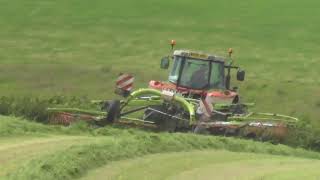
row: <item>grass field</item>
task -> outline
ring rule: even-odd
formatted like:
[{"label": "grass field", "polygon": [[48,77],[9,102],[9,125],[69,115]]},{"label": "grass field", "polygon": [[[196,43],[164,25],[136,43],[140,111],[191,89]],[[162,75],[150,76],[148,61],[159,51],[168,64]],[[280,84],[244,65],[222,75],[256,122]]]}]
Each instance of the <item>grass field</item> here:
[{"label": "grass field", "polygon": [[[228,48],[234,48],[234,58],[237,64],[246,69],[246,82],[237,84],[244,100],[257,103],[256,111],[280,113],[296,116],[315,129],[320,129],[320,101],[318,72],[320,59],[318,47],[320,40],[319,29],[320,1],[314,0],[301,1],[297,0],[213,0],[138,0],[134,1],[126,0],[111,1],[99,0],[86,1],[82,0],[28,0],[0,0],[0,96],[12,96],[27,97],[32,96],[51,97],[55,95],[74,96],[85,96],[91,99],[106,98],[114,98],[114,81],[120,72],[131,72],[136,76],[135,88],[146,87],[149,80],[166,80],[168,72],[159,68],[159,60],[170,53],[169,40],[176,39],[178,49],[193,49],[225,56]],[[95,129],[83,123],[73,125],[69,127],[49,126],[33,123],[16,118],[0,116],[0,179],[96,179],[108,176],[112,179],[142,179],[146,177],[157,179],[212,179],[212,173],[219,179],[310,179],[319,177],[319,165],[320,154],[302,149],[238,139],[221,137],[198,136],[190,134],[159,134],[132,129],[121,129],[110,127]]]},{"label": "grass field", "polygon": [[160,57],[169,54],[168,40],[177,39],[177,48],[200,50],[224,56],[227,48],[233,47],[235,51],[234,56],[237,63],[247,70],[247,80],[239,86],[245,100],[258,102],[257,110],[267,111],[292,115],[311,121],[313,125],[318,126],[319,109],[320,105],[318,87],[320,83],[318,79],[319,59],[317,46],[320,42],[318,17],[320,2],[315,0],[302,1],[296,0],[275,0],[265,1],[249,0],[245,1],[229,0],[202,0],[195,2],[191,0],[157,1],[144,0],[132,1],[127,0],[111,1],[96,0],[92,1],[79,1],[75,0],[63,1],[36,0],[28,1],[19,0],[11,1],[0,0],[0,94],[5,95],[22,95],[51,96],[55,94],[86,96],[93,98],[112,98],[114,80],[120,72],[130,72],[136,76],[136,87],[145,87],[150,79],[166,79],[168,71],[158,70]]},{"label": "grass field", "polygon": [[308,179],[314,179],[320,175],[316,168],[320,166],[320,161],[316,160],[277,156],[246,153],[234,153],[226,151],[220,151],[198,151],[178,153],[157,154],[131,160],[118,161],[92,171],[82,178],[82,180],[87,180],[94,179],[98,180],[127,179],[145,179],[162,180],[166,179],[171,180],[192,180],[199,179],[203,180],[218,179],[235,179],[239,180],[242,179],[247,180],[252,179],[262,179],[267,180],[272,179],[276,180],[280,179],[282,180],[286,179],[290,180],[295,179],[299,180],[303,178]]},{"label": "grass field", "polygon": [[[233,179],[234,175],[242,179],[257,178],[275,179],[279,177],[290,179],[304,176],[310,178],[318,177],[318,171],[320,155],[319,153],[291,147],[231,138],[185,134],[152,133],[133,129],[121,129],[110,127],[96,129],[88,127],[83,124],[76,124],[70,127],[50,126],[33,123],[18,118],[0,116],[0,179],[18,179],[29,180],[44,179],[49,180],[85,178],[90,179],[108,178],[113,179],[182,179],[186,177],[190,179],[210,179],[211,170],[216,169],[215,178]],[[254,169],[258,172],[252,174]],[[231,175],[231,171],[237,173]]]}]

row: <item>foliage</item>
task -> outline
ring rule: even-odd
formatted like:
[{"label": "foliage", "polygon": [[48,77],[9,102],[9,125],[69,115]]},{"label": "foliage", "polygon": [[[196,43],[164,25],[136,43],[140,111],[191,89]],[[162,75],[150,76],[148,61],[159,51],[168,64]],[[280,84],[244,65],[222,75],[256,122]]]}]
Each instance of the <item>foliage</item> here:
[{"label": "foliage", "polygon": [[0,114],[5,115],[11,115],[23,117],[30,120],[34,120],[38,122],[46,123],[48,122],[49,114],[47,111],[47,107],[57,107],[61,106],[66,107],[92,108],[95,105],[91,105],[90,100],[85,97],[76,97],[54,96],[50,98],[28,97],[8,97],[2,96],[0,99]]}]

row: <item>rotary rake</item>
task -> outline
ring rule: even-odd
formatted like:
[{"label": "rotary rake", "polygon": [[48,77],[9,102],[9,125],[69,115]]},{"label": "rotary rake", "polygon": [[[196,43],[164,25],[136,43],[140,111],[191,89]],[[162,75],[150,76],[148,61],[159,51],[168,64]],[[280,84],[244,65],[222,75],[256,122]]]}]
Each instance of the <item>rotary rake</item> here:
[{"label": "rotary rake", "polygon": [[[161,68],[167,70],[172,61],[173,65],[167,82],[152,80],[149,83],[149,87],[132,91],[134,79],[133,75],[129,74],[120,74],[117,80],[115,93],[122,96],[123,100],[104,100],[92,101],[100,107],[96,110],[84,110],[73,108],[49,108],[48,111],[52,112],[49,120],[53,123],[66,124],[66,125],[78,120],[84,120],[95,123],[102,126],[115,123],[130,124],[152,127],[160,131],[175,132],[187,132],[191,131],[195,133],[206,134],[216,134],[230,136],[238,136],[254,138],[263,140],[272,139],[283,140],[288,133],[290,127],[294,126],[298,120],[297,118],[279,114],[271,113],[262,113],[252,112],[248,109],[255,104],[241,102],[237,87],[230,88],[231,82],[231,71],[235,69],[237,81],[244,81],[246,72],[239,67],[233,65],[233,61],[231,57],[232,49],[229,49],[229,55],[225,58],[204,53],[186,50],[174,50],[172,56],[167,56],[161,59]],[[171,41],[172,50],[176,41]]]}]

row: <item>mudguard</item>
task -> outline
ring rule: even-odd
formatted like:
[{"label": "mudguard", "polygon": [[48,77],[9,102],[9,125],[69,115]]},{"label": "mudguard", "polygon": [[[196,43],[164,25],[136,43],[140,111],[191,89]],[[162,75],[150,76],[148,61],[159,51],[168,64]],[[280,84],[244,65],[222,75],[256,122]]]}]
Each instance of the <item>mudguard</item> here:
[{"label": "mudguard", "polygon": [[[128,105],[129,103],[135,99],[144,95],[149,95],[147,96],[153,95],[157,96],[162,97],[162,92],[158,90],[146,88],[142,89],[139,89],[131,93],[125,102],[124,105]],[[195,110],[194,106],[182,97],[177,95],[175,95],[172,97],[172,101],[177,103],[181,105],[188,113],[189,111],[190,124],[194,124],[195,122]]]}]

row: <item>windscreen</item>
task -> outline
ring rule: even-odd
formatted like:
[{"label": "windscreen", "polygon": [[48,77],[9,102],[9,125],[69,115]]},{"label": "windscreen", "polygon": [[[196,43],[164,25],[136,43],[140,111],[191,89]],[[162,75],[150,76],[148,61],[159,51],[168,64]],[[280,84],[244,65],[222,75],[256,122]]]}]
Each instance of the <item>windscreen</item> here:
[{"label": "windscreen", "polygon": [[[180,80],[178,86],[188,87],[194,89],[203,89],[207,88],[216,89],[224,89],[224,65],[223,63],[204,60],[194,59],[176,56],[174,58],[174,64],[171,72],[169,76],[169,81],[173,83],[177,83],[180,71],[182,67],[182,70]],[[210,65],[211,67],[211,75],[210,72]]]},{"label": "windscreen", "polygon": [[179,85],[196,89],[202,89],[206,87],[209,83],[209,70],[210,68],[209,63],[211,62],[207,61],[195,60],[186,58],[186,60],[183,66],[183,68]]},{"label": "windscreen", "polygon": [[211,65],[211,71],[210,84],[210,88],[213,89],[225,89],[225,84],[224,69],[224,63],[222,62],[212,62]]}]

